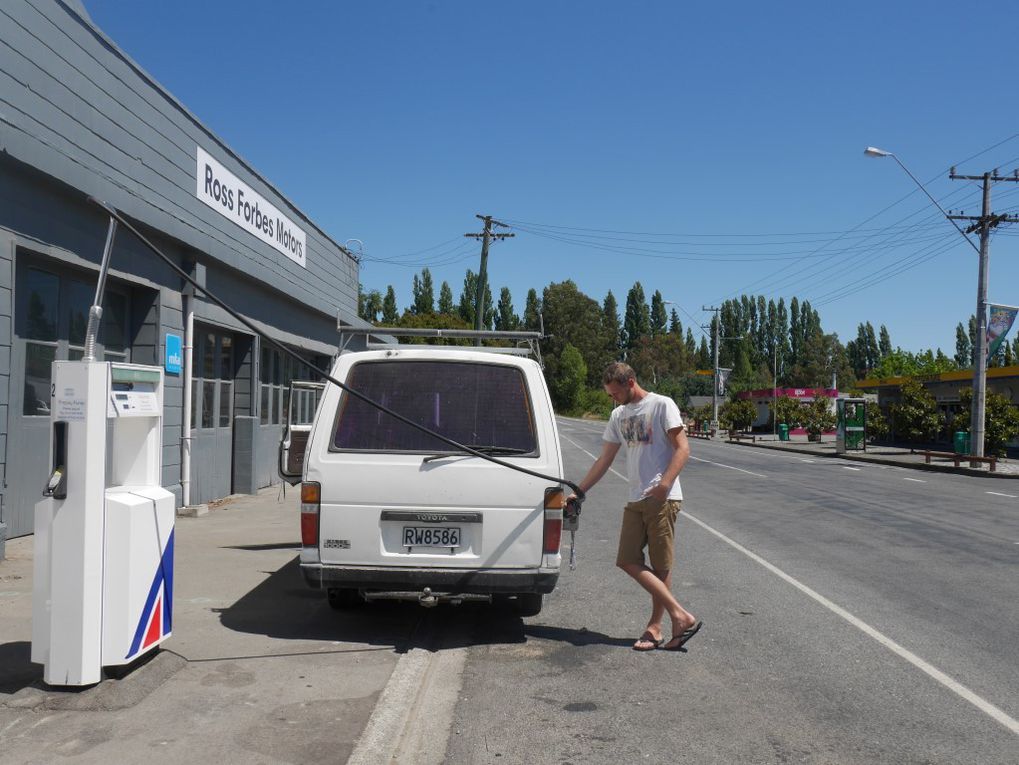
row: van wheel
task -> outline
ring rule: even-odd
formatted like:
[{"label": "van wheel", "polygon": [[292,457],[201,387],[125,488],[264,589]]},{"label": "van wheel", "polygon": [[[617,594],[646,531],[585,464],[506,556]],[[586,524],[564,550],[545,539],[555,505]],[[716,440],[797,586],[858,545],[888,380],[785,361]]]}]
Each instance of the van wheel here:
[{"label": "van wheel", "polygon": [[543,595],[540,593],[519,593],[512,602],[513,610],[517,615],[524,617],[536,616],[541,612],[543,604]]},{"label": "van wheel", "polygon": [[346,610],[358,607],[365,602],[357,589],[345,588],[331,588],[327,590],[327,600],[330,607],[336,610]]}]

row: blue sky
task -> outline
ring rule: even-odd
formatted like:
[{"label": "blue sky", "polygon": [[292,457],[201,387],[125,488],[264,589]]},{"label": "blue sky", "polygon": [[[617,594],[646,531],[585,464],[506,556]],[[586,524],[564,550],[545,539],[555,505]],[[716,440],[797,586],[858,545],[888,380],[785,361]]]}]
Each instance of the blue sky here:
[{"label": "blue sky", "polygon": [[[279,2],[83,0],[95,23],[338,242],[363,241],[365,289],[395,287],[401,308],[410,302],[412,276],[426,266],[458,296],[466,268],[478,269],[479,245],[461,235],[481,229],[476,212],[515,222],[516,237],[493,246],[488,269],[494,292],[507,285],[521,313],[527,289],[570,278],[599,303],[611,288],[621,305],[634,281],[676,303],[684,326],[708,322],[700,307],[742,293],[811,300],[826,329],[849,341],[861,320],[888,326],[893,344],[912,350],[936,346],[954,354],[955,325],[975,311],[977,256],[891,159],[864,158],[867,144],[894,152],[947,208],[979,214],[980,186],[946,178],[951,164],[967,174],[1019,168],[1019,104],[1009,90],[1015,56],[1009,35],[1019,19],[1019,4],[1008,2],[705,3],[643,2]],[[1019,305],[1018,226],[1002,227],[992,240],[989,300]],[[1019,213],[1019,182],[994,185],[993,211]]]}]

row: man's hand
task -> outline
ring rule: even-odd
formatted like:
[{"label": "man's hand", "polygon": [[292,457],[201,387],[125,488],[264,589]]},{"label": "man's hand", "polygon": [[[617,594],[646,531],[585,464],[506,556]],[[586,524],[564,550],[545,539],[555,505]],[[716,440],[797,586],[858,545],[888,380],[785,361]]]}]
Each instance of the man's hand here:
[{"label": "man's hand", "polygon": [[672,483],[668,484],[660,482],[647,492],[646,497],[653,498],[657,501],[663,503],[667,500],[672,488]]}]

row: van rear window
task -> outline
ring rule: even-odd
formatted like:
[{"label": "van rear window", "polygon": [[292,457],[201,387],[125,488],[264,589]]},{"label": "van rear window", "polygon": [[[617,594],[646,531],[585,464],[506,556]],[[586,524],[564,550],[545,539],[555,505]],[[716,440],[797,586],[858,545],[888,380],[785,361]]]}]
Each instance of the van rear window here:
[{"label": "van rear window", "polygon": [[[534,453],[537,447],[531,405],[523,372],[518,367],[471,362],[380,361],[358,363],[351,368],[346,382],[350,387],[419,424],[465,445],[501,448],[521,453]],[[378,410],[353,396],[344,395],[333,438],[333,448],[347,450],[424,452],[452,451],[448,445]]]}]

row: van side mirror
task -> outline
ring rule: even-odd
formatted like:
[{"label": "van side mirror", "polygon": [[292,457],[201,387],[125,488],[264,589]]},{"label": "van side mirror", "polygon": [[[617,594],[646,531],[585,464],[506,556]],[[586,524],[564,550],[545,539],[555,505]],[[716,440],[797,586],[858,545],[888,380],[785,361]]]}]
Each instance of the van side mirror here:
[{"label": "van side mirror", "polygon": [[278,464],[278,473],[283,480],[293,486],[302,481],[306,451],[323,389],[325,384],[303,381],[295,381],[290,384],[286,410],[288,414],[283,430],[279,449]]}]

